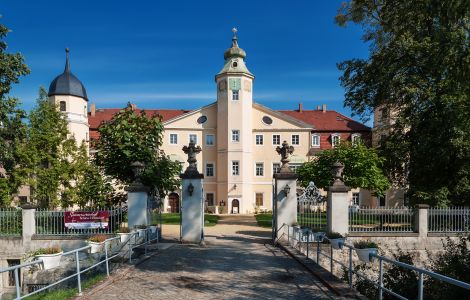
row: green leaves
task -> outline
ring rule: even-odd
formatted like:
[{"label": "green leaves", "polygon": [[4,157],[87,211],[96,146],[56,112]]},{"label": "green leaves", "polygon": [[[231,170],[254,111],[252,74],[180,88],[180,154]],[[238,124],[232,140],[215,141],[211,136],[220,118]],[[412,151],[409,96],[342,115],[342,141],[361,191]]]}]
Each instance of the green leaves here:
[{"label": "green leaves", "polygon": [[346,185],[355,188],[363,188],[373,191],[376,195],[382,196],[391,185],[381,169],[384,159],[377,154],[377,150],[367,147],[361,143],[354,146],[344,142],[335,148],[330,150],[325,150],[319,153],[313,161],[306,163],[298,170],[299,179],[304,187],[312,180],[318,187],[323,188],[331,186],[333,178],[331,172],[331,168],[334,162],[339,161],[345,165],[344,174],[344,180]]},{"label": "green leaves", "polygon": [[148,186],[152,188],[153,192],[159,192],[162,196],[168,191],[175,190],[179,185],[179,179],[175,177],[181,170],[180,163],[171,161],[159,148],[162,146],[163,125],[161,121],[161,117],[157,115],[149,116],[143,110],[138,114],[129,102],[126,108],[122,110],[109,121],[103,124],[99,127],[100,137],[95,146],[96,151],[95,161],[98,166],[102,167],[106,174],[118,180],[123,183],[128,184],[133,181],[133,174],[130,166],[132,162],[139,161],[146,164],[146,169],[142,177],[143,182]]}]

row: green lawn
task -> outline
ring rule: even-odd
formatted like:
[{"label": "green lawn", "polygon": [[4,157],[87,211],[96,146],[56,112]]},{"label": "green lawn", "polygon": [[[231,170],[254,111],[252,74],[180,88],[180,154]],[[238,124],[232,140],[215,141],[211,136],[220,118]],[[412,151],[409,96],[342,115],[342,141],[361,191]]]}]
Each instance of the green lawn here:
[{"label": "green lawn", "polygon": [[[178,213],[164,213],[160,216],[162,216],[162,224],[177,225],[181,224],[180,223],[180,214]],[[219,216],[210,214],[205,214],[205,226],[209,226],[208,227],[216,225],[219,219]]]},{"label": "green lawn", "polygon": [[[48,292],[43,292],[26,298],[29,300],[66,300],[78,295],[78,288],[72,288],[70,289],[59,289]],[[98,274],[82,282],[82,290],[84,290],[91,287],[106,277],[104,274]]]},{"label": "green lawn", "polygon": [[268,227],[266,228],[272,227],[272,214],[258,214],[256,215],[255,216],[256,220],[259,226],[264,227]]}]

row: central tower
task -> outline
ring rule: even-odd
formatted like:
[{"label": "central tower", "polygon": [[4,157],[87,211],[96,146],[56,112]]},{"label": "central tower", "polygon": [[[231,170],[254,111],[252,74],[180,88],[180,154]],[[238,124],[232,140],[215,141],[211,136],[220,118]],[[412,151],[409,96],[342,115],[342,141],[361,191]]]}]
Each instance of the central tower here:
[{"label": "central tower", "polygon": [[248,210],[252,210],[253,196],[252,188],[253,172],[254,172],[252,154],[252,107],[253,101],[252,96],[254,75],[247,68],[245,62],[246,52],[238,46],[237,31],[234,27],[231,47],[225,51],[224,56],[225,61],[222,69],[215,77],[217,88],[217,114],[218,118],[217,135],[217,141],[218,189],[217,193],[220,202],[227,194],[227,205],[228,213],[244,213]]}]

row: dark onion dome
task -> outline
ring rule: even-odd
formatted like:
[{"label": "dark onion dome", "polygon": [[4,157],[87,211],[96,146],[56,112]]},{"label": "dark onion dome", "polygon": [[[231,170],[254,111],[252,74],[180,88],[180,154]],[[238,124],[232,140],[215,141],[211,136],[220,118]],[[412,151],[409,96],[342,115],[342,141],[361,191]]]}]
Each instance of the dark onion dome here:
[{"label": "dark onion dome", "polygon": [[49,89],[48,96],[59,95],[70,95],[80,97],[88,101],[87,94],[85,88],[81,82],[76,76],[72,74],[70,70],[69,57],[69,50],[67,47],[66,52],[66,62],[64,72],[60,75],[55,78],[51,83]]},{"label": "dark onion dome", "polygon": [[224,52],[224,59],[226,60],[233,57],[239,57],[243,59],[246,58],[246,53],[243,49],[239,48],[238,43],[238,39],[236,33],[237,33],[237,29],[235,28],[232,29],[233,34],[232,43],[232,47],[228,49]]}]

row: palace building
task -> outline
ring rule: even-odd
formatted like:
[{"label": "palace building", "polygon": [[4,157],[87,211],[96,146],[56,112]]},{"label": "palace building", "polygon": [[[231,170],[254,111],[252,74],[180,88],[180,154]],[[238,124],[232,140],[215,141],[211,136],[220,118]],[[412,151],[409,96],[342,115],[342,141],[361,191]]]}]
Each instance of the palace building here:
[{"label": "palace building", "polygon": [[[146,109],[149,115],[156,113],[162,116],[164,125],[164,140],[162,148],[171,158],[187,164],[182,148],[192,140],[203,149],[198,156],[198,170],[204,174],[204,194],[206,206],[210,209],[230,213],[251,213],[257,210],[272,210],[272,176],[280,169],[280,158],[275,149],[285,140],[296,149],[290,163],[293,169],[314,158],[319,151],[330,149],[341,141],[354,141],[360,139],[371,145],[372,129],[322,105],[312,109],[304,109],[301,103],[293,110],[274,110],[256,102],[253,96],[255,75],[249,70],[245,62],[246,53],[238,44],[238,39],[235,30],[230,47],[224,53],[224,62],[220,71],[215,76],[216,101],[196,110],[171,109]],[[120,108],[97,108],[93,103],[88,109],[88,97],[84,86],[71,72],[67,51],[65,71],[50,84],[49,97],[68,117],[70,131],[79,143],[99,138],[98,129],[101,123],[110,120]],[[366,190],[352,190],[350,194],[351,204],[376,206],[381,203]],[[179,191],[174,191],[165,200],[165,212],[179,212]]]}]

